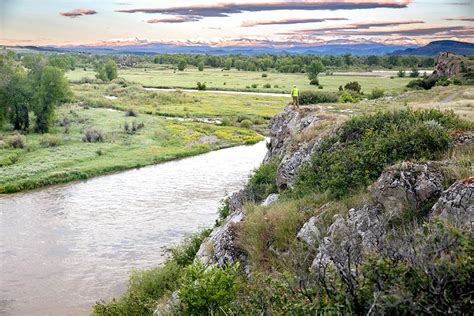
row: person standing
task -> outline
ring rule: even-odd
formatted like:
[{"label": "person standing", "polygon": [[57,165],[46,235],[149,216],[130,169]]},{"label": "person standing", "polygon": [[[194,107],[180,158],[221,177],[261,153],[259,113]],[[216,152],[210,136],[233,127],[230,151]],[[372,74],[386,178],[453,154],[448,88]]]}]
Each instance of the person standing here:
[{"label": "person standing", "polygon": [[299,108],[299,89],[298,89],[295,84],[292,90],[291,91],[291,95],[293,100],[293,104],[298,110]]}]

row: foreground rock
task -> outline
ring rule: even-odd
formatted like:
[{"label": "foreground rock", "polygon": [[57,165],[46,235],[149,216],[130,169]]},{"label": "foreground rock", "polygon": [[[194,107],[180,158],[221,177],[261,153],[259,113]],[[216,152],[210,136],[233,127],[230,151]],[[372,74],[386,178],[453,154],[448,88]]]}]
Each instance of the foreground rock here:
[{"label": "foreground rock", "polygon": [[437,202],[433,207],[430,216],[431,218],[438,217],[448,220],[458,225],[474,225],[474,176],[463,180],[457,181],[446,190],[442,194]]}]

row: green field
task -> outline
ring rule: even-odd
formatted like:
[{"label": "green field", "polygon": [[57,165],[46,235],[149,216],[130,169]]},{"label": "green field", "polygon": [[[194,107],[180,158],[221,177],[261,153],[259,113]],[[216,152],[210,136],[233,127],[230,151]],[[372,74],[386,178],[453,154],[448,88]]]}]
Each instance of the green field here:
[{"label": "green field", "polygon": [[[149,68],[131,68],[119,70],[119,76],[129,81],[140,83],[145,86],[162,87],[196,88],[197,82],[205,82],[207,89],[268,92],[289,93],[294,84],[303,90],[313,90],[317,88],[310,85],[306,74],[300,73],[294,74],[288,73],[266,72],[267,77],[262,77],[263,72],[238,71],[234,69],[227,71],[219,69],[206,69],[201,72],[194,68],[188,68],[183,71],[176,71],[170,68],[152,64]],[[387,91],[393,92],[403,89],[412,78],[398,78],[395,72],[366,72],[364,73],[353,73],[335,74],[331,76],[320,75],[320,83],[323,87],[323,91],[336,91],[338,87],[352,81],[358,81],[361,85],[364,92],[368,93],[374,88],[381,88]],[[78,69],[68,73],[68,78],[73,81],[78,81],[84,78],[95,78],[95,73],[91,70]],[[264,88],[264,84],[269,84],[272,88]],[[252,84],[257,84],[257,88],[252,88]]]},{"label": "green field", "polygon": [[[96,175],[143,166],[240,144],[251,144],[264,138],[253,130],[230,126],[220,126],[195,122],[186,122],[168,119],[152,115],[140,114],[136,117],[126,117],[124,112],[111,109],[86,108],[75,105],[62,106],[57,114],[56,126],[51,133],[43,135],[32,133],[25,136],[16,136],[7,131],[0,133],[0,193],[7,193],[34,188],[50,184],[67,182],[91,177]],[[99,129],[104,138],[103,142],[88,143],[83,141],[84,131],[88,128]],[[23,138],[24,148],[15,149],[8,145],[16,137]],[[134,134],[127,133],[124,128],[126,123],[130,128],[135,124],[143,123],[144,127],[140,129]]]}]

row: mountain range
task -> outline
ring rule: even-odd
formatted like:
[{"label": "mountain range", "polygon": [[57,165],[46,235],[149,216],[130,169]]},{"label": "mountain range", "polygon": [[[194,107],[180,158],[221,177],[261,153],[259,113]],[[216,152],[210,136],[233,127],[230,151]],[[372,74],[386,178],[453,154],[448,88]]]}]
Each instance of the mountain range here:
[{"label": "mountain range", "polygon": [[62,46],[22,46],[22,48],[40,51],[86,53],[105,54],[123,54],[146,55],[184,53],[199,54],[215,54],[219,55],[236,54],[248,55],[263,54],[306,54],[329,55],[338,55],[351,54],[355,56],[380,55],[418,55],[433,56],[445,51],[463,55],[474,55],[474,44],[466,42],[452,41],[445,40],[443,41],[434,41],[423,47],[412,45],[389,45],[377,43],[333,43],[324,45],[304,46],[297,46],[285,48],[281,48],[270,46],[227,46],[219,47],[204,45],[181,45],[165,43],[159,43],[141,42],[119,45],[108,45],[104,43],[92,45]]}]

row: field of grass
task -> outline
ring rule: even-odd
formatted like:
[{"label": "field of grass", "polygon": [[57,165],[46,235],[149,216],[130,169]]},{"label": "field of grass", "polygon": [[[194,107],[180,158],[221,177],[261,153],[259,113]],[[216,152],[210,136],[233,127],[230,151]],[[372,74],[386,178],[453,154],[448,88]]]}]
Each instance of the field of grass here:
[{"label": "field of grass", "polygon": [[280,111],[291,99],[287,96],[278,97],[269,96],[226,94],[214,94],[210,92],[195,92],[189,93],[178,91],[148,91],[143,89],[140,84],[121,83],[101,84],[73,84],[72,88],[78,101],[93,107],[104,107],[122,110],[133,109],[143,113],[167,116],[194,117],[217,117],[248,115],[266,118],[270,118]]},{"label": "field of grass", "polygon": [[[238,71],[234,69],[227,71],[219,69],[206,69],[201,72],[194,68],[189,67],[183,71],[179,71],[159,65],[150,65],[150,68],[132,68],[119,70],[119,76],[127,80],[139,83],[145,86],[162,87],[196,88],[197,82],[205,82],[208,89],[269,92],[288,93],[295,84],[302,90],[313,90],[318,88],[310,85],[306,74],[300,73],[295,74],[271,72],[266,72],[267,77],[262,77],[263,72]],[[398,78],[394,72],[367,72],[365,73],[343,73],[330,76],[320,75],[320,83],[323,87],[323,91],[337,91],[338,87],[352,81],[358,81],[361,85],[364,92],[368,93],[374,88],[379,88],[392,92],[400,90],[413,78]],[[73,81],[77,81],[83,78],[94,78],[95,74],[92,70],[77,69],[68,73],[68,78]],[[264,88],[266,84],[270,84],[271,88]],[[256,89],[251,86],[257,84]]]},{"label": "field of grass", "polygon": [[[35,188],[50,184],[63,183],[79,179],[83,179],[106,173],[138,167],[206,152],[220,148],[241,144],[248,144],[260,141],[264,138],[253,130],[229,126],[220,126],[209,124],[171,120],[152,115],[140,114],[136,117],[126,117],[124,112],[111,109],[95,108],[86,108],[75,105],[68,105],[60,108],[57,114],[56,125],[51,134],[41,135],[32,133],[25,136],[14,135],[8,131],[0,132],[0,194]],[[88,143],[83,141],[84,131],[89,128],[98,128],[104,138],[103,142]],[[127,133],[124,128],[126,123],[131,129],[134,124],[144,123],[144,127],[138,130],[135,134]],[[25,148],[13,148],[8,144],[16,137],[21,138]]]}]

